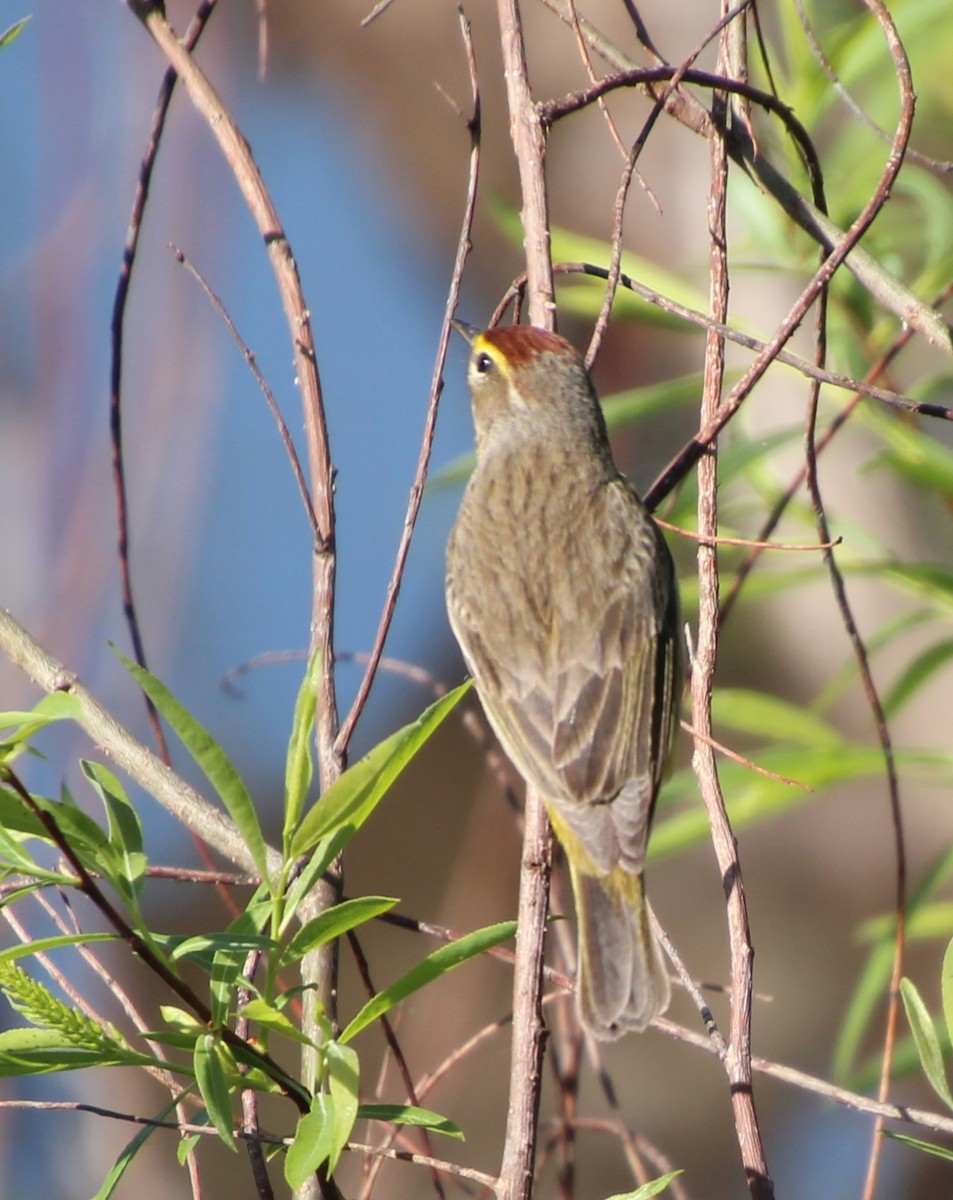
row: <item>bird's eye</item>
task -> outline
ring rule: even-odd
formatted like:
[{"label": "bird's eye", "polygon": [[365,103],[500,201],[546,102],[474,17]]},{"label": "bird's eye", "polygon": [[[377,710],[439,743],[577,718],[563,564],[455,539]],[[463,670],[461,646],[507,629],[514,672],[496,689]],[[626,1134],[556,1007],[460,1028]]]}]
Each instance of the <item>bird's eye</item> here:
[{"label": "bird's eye", "polygon": [[494,364],[492,357],[485,352],[481,352],[476,356],[474,364],[476,372],[482,375],[488,374],[493,370]]}]

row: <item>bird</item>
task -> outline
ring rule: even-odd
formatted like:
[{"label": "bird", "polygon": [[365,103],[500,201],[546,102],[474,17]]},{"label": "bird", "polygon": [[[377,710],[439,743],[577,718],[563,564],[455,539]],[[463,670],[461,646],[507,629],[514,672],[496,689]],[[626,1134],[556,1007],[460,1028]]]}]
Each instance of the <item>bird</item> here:
[{"label": "bird", "polygon": [[673,560],[659,527],[613,460],[602,410],[584,361],[569,342],[553,332],[527,325],[483,329],[454,320],[453,325],[469,345],[468,376],[475,432],[476,460],[447,545],[446,594],[449,620],[490,725],[524,782],[540,795],[569,866],[578,927],[577,1006],[582,1026],[602,1041],[643,1029],[670,1004],[670,981],[659,941],[652,927],[643,876],[649,830],[657,795],[670,758],[681,694],[679,597]]}]

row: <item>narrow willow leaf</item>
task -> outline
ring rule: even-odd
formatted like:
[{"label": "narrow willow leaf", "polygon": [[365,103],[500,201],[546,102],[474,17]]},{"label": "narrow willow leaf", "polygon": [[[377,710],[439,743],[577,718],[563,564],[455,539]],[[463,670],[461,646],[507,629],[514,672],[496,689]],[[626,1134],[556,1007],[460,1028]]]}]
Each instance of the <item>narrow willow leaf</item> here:
[{"label": "narrow willow leaf", "polygon": [[108,844],[98,856],[99,866],[117,889],[134,902],[140,894],[148,863],[143,851],[142,828],[137,815],[117,778],[104,765],[87,760],[81,760],[81,769],[102,801],[106,813],[108,828]]},{"label": "narrow willow leaf", "polygon": [[29,21],[31,17],[29,15],[20,19],[10,26],[0,34],[0,49],[5,48],[18,38]]},{"label": "narrow willow leaf", "polygon": [[834,748],[843,744],[843,739],[828,723],[800,706],[767,693],[738,688],[718,688],[713,698],[712,712],[717,725],[738,732],[771,739],[784,743],[794,742],[807,746]]},{"label": "narrow willow leaf", "polygon": [[350,1022],[337,1040],[344,1045],[358,1033],[398,1003],[430,982],[463,963],[479,955],[514,936],[516,929],[516,921],[507,921],[478,930],[440,948],[370,1000]]},{"label": "narrow willow leaf", "polygon": [[883,702],[884,714],[889,719],[895,717],[913,695],[942,667],[953,657],[953,640],[943,640],[928,647],[912,659],[894,683]]},{"label": "narrow willow leaf", "polygon": [[333,1105],[332,1147],[329,1154],[328,1173],[332,1176],[341,1154],[349,1139],[359,1110],[359,1090],[360,1068],[358,1055],[352,1048],[333,1041],[327,1045],[328,1086]]},{"label": "narrow willow leaf", "polygon": [[41,698],[33,710],[27,711],[16,710],[0,712],[0,730],[13,730],[0,738],[0,762],[11,761],[24,750],[35,734],[51,723],[60,720],[78,720],[82,714],[82,705],[75,696],[62,692],[52,692]]},{"label": "narrow willow leaf", "polygon": [[677,1170],[647,1182],[633,1192],[616,1194],[607,1200],[649,1200],[664,1191],[675,1178],[681,1174],[682,1170]]},{"label": "narrow willow leaf", "polygon": [[359,1107],[358,1118],[423,1128],[460,1140],[464,1140],[464,1134],[461,1128],[450,1120],[435,1112],[414,1106],[379,1104],[364,1104]]},{"label": "narrow willow leaf", "polygon": [[61,947],[120,940],[117,934],[103,932],[66,935],[58,935],[35,940],[28,943],[15,945],[0,952],[0,961],[12,961]]},{"label": "narrow willow leaf", "polygon": [[242,1007],[240,1015],[259,1024],[273,1032],[289,1038],[301,1044],[312,1046],[316,1044],[298,1029],[287,1016],[262,999],[257,998],[250,1001]]},{"label": "narrow willow leaf", "polygon": [[949,1039],[953,1041],[953,941],[950,941],[945,952],[941,972],[941,993],[944,1021]]},{"label": "narrow willow leaf", "polygon": [[953,1162],[953,1150],[887,1129],[883,1129],[884,1135],[931,1155]]},{"label": "narrow willow leaf", "polygon": [[953,1109],[953,1098],[946,1078],[942,1055],[934,1023],[915,985],[908,978],[903,978],[899,986],[906,1013],[917,1047],[924,1073],[934,1090],[947,1106]]},{"label": "narrow willow leaf", "polygon": [[243,955],[253,950],[271,950],[277,948],[274,940],[264,935],[251,932],[229,930],[220,934],[205,934],[192,936],[178,942],[170,956],[173,960],[185,957],[191,957],[202,963],[210,964],[214,953],[224,950],[232,951]]},{"label": "narrow willow leaf", "polygon": [[233,1122],[231,1098],[225,1071],[219,1052],[218,1038],[213,1033],[204,1033],[196,1040],[193,1061],[195,1075],[206,1111],[225,1145],[236,1154],[238,1150],[233,1133]]},{"label": "narrow willow leaf", "polygon": [[81,760],[81,769],[101,798],[106,812],[110,841],[117,849],[126,854],[141,853],[144,845],[141,826],[138,815],[130,802],[116,776],[103,765],[87,760]]},{"label": "narrow willow leaf", "polygon": [[285,1158],[284,1171],[286,1182],[295,1191],[301,1190],[316,1171],[329,1158],[333,1145],[334,1105],[329,1095],[320,1092],[312,1098],[311,1111],[300,1118],[293,1140]]},{"label": "narrow willow leaf", "polygon": [[154,1057],[138,1053],[115,1044],[94,1048],[78,1046],[57,1030],[21,1027],[0,1033],[0,1077],[44,1074],[95,1067],[120,1066],[156,1066],[158,1061]]},{"label": "narrow willow leaf", "polygon": [[354,832],[353,827],[345,826],[330,836],[319,840],[310,856],[306,860],[301,872],[294,880],[286,895],[283,914],[279,929],[280,936],[284,937],[291,925],[296,922],[299,909],[301,905],[349,841]]},{"label": "narrow willow leaf", "polygon": [[158,679],[116,650],[118,656],[183,743],[209,780],[244,839],[261,878],[269,878],[265,843],[254,804],[239,773],[222,748],[205,728],[184,708]]},{"label": "narrow willow leaf", "polygon": [[362,897],[341,902],[307,922],[293,937],[281,956],[282,966],[290,965],[312,950],[340,936],[344,933],[393,908],[398,900],[384,897]]},{"label": "narrow willow leaf", "polygon": [[286,761],[285,784],[285,807],[283,841],[286,853],[292,836],[299,824],[313,776],[311,745],[314,727],[318,679],[322,658],[321,653],[315,652],[310,661],[297,696]]},{"label": "narrow willow leaf", "polygon": [[[100,1188],[90,1200],[110,1200],[128,1168],[149,1137],[157,1131],[159,1125],[147,1125],[125,1146],[106,1176]],[[157,1113],[155,1119],[157,1121],[166,1121],[174,1111],[176,1105],[187,1093],[183,1092]]]},{"label": "narrow willow leaf", "polygon": [[350,826],[352,835],[367,818],[414,756],[433,734],[469,689],[470,683],[465,683],[444,696],[428,708],[417,720],[401,729],[380,743],[361,760],[342,774],[326,791],[304,817],[292,840],[292,856],[296,858],[309,852],[320,840],[340,827]]}]

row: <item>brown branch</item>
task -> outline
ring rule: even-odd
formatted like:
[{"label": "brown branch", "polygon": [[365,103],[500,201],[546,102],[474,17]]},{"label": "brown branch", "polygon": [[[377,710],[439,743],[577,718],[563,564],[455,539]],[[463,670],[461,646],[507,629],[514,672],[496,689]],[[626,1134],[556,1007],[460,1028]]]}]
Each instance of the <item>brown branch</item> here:
[{"label": "brown branch", "polygon": [[[334,612],[336,568],[333,474],[315,345],[310,317],[291,247],[249,146],[230,113],[205,74],[175,36],[160,7],[137,0],[126,0],[181,78],[192,103],[213,134],[239,188],[267,250],[283,306],[293,350],[295,377],[302,402],[312,501],[319,531],[313,546],[310,657],[320,659],[315,724],[317,759],[321,785],[326,789],[342,772],[346,760],[337,745],[338,713],[334,677]],[[336,1012],[336,942],[307,954],[300,965],[304,990],[304,1029],[312,1033],[312,1043],[318,1039],[317,1011],[319,1004],[333,1025]],[[341,869],[338,863],[325,879],[318,882],[302,907],[302,920],[307,920],[336,903],[341,886]],[[303,1077],[312,1085],[317,1076],[317,1052],[311,1043],[302,1050]],[[329,1197],[337,1191],[332,1181],[325,1181],[319,1172],[320,1191]]]},{"label": "brown branch", "polygon": [[[518,912],[518,929],[514,978],[513,1027],[506,1134],[496,1195],[502,1200],[529,1200],[532,1191],[545,1033],[541,1010],[542,970],[552,857],[552,835],[541,799],[532,787],[526,791]],[[512,140],[520,178],[530,323],[549,330],[555,327],[555,307],[545,169],[545,131],[531,94],[518,0],[496,0]]]},{"label": "brown branch", "polygon": [[530,89],[518,0],[498,0],[498,15],[512,139],[519,172],[522,200],[521,217],[525,238],[530,323],[540,328],[554,329],[556,316],[550,247],[548,204],[545,175],[545,125]]},{"label": "brown branch", "polygon": [[[909,1106],[883,1102],[838,1086],[790,1066],[754,1056],[751,1063],[754,1070],[791,1086],[826,1099],[857,1112],[899,1121],[933,1131],[953,1136],[953,1117]],[[681,1026],[667,1018],[659,1017],[653,1023],[653,1028],[676,1040],[712,1055],[719,1055],[718,1047],[704,1034]]]},{"label": "brown branch", "polygon": [[541,1011],[542,971],[550,874],[552,869],[552,835],[542,802],[532,790],[527,790],[520,878],[517,944],[514,977],[513,1026],[506,1136],[497,1192],[498,1200],[530,1200],[533,1188],[534,1166],[545,1032]]},{"label": "brown branch", "polygon": [[[753,987],[753,951],[740,860],[720,785],[714,750],[708,741],[712,736],[711,700],[718,647],[718,547],[700,543],[697,554],[700,599],[697,643],[691,671],[692,724],[703,736],[695,738],[692,763],[707,812],[714,849],[726,897],[731,967],[731,995],[729,1035],[723,1063],[728,1077],[736,1134],[749,1190],[754,1200],[771,1200],[774,1192],[767,1164],[754,1101],[751,1060],[751,1007]],[[710,241],[710,297],[713,318],[724,323],[727,314],[729,285],[726,232],[728,158],[723,134],[728,110],[727,97],[719,90],[713,98],[710,144],[711,178],[708,206]],[[711,443],[698,460],[698,527],[702,536],[717,537],[717,452]],[[724,340],[712,332],[707,335],[701,417],[702,428],[719,414],[724,373]],[[723,67],[728,53],[727,37],[723,32],[718,64]]]}]

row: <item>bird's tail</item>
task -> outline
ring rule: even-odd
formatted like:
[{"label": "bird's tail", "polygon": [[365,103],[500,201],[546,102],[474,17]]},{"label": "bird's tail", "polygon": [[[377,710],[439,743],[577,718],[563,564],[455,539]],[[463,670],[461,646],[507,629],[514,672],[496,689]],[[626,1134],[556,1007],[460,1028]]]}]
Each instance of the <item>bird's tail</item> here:
[{"label": "bird's tail", "polygon": [[587,875],[571,867],[579,938],[577,989],[580,1017],[584,1026],[599,1040],[612,1040],[629,1031],[640,1031],[667,1008],[670,998],[670,981],[660,945],[651,927],[642,874],[632,875],[618,869],[606,876]]}]

